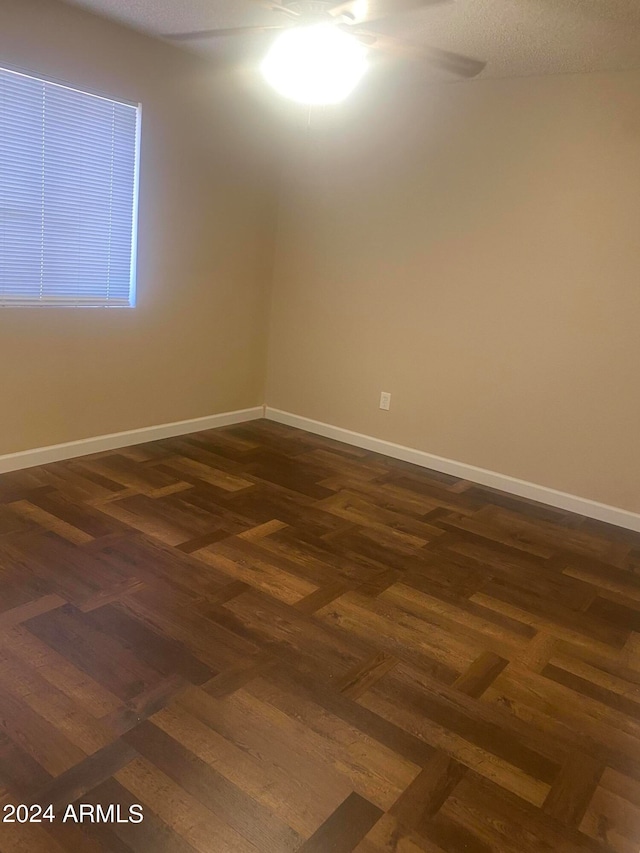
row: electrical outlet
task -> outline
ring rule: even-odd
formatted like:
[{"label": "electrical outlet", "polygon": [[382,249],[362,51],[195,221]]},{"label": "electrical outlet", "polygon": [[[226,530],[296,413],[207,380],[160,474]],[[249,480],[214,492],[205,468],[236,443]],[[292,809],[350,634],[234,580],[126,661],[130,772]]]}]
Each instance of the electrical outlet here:
[{"label": "electrical outlet", "polygon": [[380,403],[379,405],[380,409],[387,411],[390,409],[391,393],[387,392],[381,392],[380,399]]}]

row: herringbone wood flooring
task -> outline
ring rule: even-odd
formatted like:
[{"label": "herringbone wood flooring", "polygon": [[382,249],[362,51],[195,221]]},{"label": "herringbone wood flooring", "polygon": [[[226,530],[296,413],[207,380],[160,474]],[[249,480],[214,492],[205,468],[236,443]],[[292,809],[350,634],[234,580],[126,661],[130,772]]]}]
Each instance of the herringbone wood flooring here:
[{"label": "herringbone wood flooring", "polygon": [[1,851],[149,851],[357,853],[601,851],[638,852],[640,838],[640,537],[273,423],[260,421],[0,476],[0,800],[4,803],[71,803],[144,805],[142,824],[0,824]]}]

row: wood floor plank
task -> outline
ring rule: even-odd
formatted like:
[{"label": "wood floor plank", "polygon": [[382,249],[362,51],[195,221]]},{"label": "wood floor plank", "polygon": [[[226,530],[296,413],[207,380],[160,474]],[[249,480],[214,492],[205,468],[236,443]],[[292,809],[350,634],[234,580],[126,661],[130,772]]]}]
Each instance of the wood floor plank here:
[{"label": "wood floor plank", "polygon": [[[285,716],[275,710],[270,714],[265,706],[246,697],[242,703],[236,695],[219,701],[196,689],[188,689],[177,701],[178,706],[231,743],[268,763],[283,769],[297,784],[307,786],[309,796],[313,796],[321,803],[335,806],[335,800],[346,797],[351,789],[348,782],[339,769],[329,764],[323,754],[310,752],[304,743],[291,738],[296,726],[290,724],[278,730],[273,721]],[[242,708],[242,713],[233,713],[234,708]]]},{"label": "wood floor plank", "polygon": [[62,606],[67,603],[61,596],[54,594],[49,594],[33,600],[23,605],[3,611],[0,615],[0,632],[20,624],[36,616],[50,611]]},{"label": "wood floor plank", "polygon": [[40,804],[45,808],[51,803],[56,809],[75,802],[78,798],[84,795],[108,779],[135,758],[137,754],[134,748],[122,740],[116,740],[86,759],[70,768],[50,783],[37,791],[33,797],[33,801]]},{"label": "wood floor plank", "polygon": [[0,791],[4,785],[6,792],[11,791],[19,802],[24,802],[36,791],[48,784],[52,777],[29,753],[3,733],[0,737]]},{"label": "wood floor plank", "polygon": [[211,849],[228,851],[232,853],[255,853],[258,848],[221,819],[208,808],[150,762],[143,758],[135,759],[115,775],[115,779],[133,795],[136,801],[151,809],[156,814],[164,815],[167,823],[174,832],[181,836],[200,853],[210,853]]},{"label": "wood floor plank", "polygon": [[185,690],[189,683],[181,675],[172,675],[140,694],[112,713],[104,716],[100,721],[114,734],[123,735],[168,705],[172,699]]},{"label": "wood floor plank", "polygon": [[297,833],[282,822],[258,802],[164,732],[147,721],[133,729],[124,737],[131,746],[193,797],[213,812],[242,836],[259,848],[263,846],[285,853],[297,849],[301,840]]},{"label": "wood floor plank", "polygon": [[299,849],[299,853],[324,853],[329,850],[339,853],[350,853],[381,816],[382,811],[357,794],[352,793],[342,804]]},{"label": "wood floor plank", "polygon": [[[372,738],[360,739],[358,730],[335,715],[329,715],[310,698],[270,683],[268,675],[249,684],[244,692],[260,702],[257,706],[267,719],[276,721],[281,729],[288,732],[304,745],[305,752],[330,768],[339,768],[353,790],[382,808],[387,808],[394,802],[398,795],[415,776],[418,769],[414,761],[408,761]],[[345,746],[355,742],[357,746],[345,751]],[[298,729],[301,724],[305,727],[303,733]],[[245,700],[245,693],[238,700]]]},{"label": "wood floor plank", "polygon": [[567,825],[577,827],[580,823],[598,785],[604,768],[602,763],[584,755],[574,753],[570,755],[564,764],[543,805],[543,810]]},{"label": "wood floor plank", "polygon": [[466,772],[467,767],[453,759],[444,752],[438,751],[432,757],[428,763],[392,806],[389,811],[403,827],[419,827],[425,819],[437,813]]},{"label": "wood floor plank", "polygon": [[76,702],[94,716],[99,718],[121,707],[121,700],[98,682],[76,667],[65,657],[37,638],[24,625],[0,634],[0,645],[11,652],[27,666],[31,666],[47,681]]},{"label": "wood floor plank", "polygon": [[490,652],[485,652],[477,658],[463,674],[454,682],[453,687],[470,696],[479,698],[508,664],[507,660]]},{"label": "wood floor plank", "polygon": [[75,544],[84,544],[92,541],[93,537],[78,528],[59,518],[55,515],[25,500],[16,502],[9,505],[10,509],[22,517],[46,529],[59,535]]},{"label": "wood floor plank", "polygon": [[397,658],[383,652],[374,655],[368,659],[360,666],[345,674],[338,682],[338,689],[346,696],[356,699],[394,668],[398,662]]},{"label": "wood floor plank", "polygon": [[[144,807],[144,821],[137,824],[128,823],[93,825],[89,824],[82,825],[83,835],[100,844],[105,853],[149,853],[149,851],[160,851],[164,853],[195,853],[196,848],[151,809]],[[96,805],[101,804],[116,803],[120,805],[123,814],[128,815],[131,806],[140,804],[137,798],[112,777],[82,797],[79,802]],[[76,847],[83,852],[82,842]]]},{"label": "wood floor plank", "polygon": [[327,800],[320,796],[312,778],[304,786],[276,763],[269,762],[264,755],[248,752],[242,744],[236,745],[174,702],[154,716],[153,723],[235,785],[243,790],[293,829],[302,837],[309,837],[339,803],[335,797]]},{"label": "wood floor plank", "polygon": [[68,849],[59,845],[46,831],[42,826],[35,824],[19,824],[3,823],[0,839],[0,851],[14,853],[64,853]]},{"label": "wood floor plank", "polygon": [[107,745],[111,736],[109,730],[76,702],[40,675],[38,670],[30,666],[25,666],[23,662],[6,649],[0,652],[0,688],[30,708],[39,718],[46,721],[78,748],[88,754]]}]

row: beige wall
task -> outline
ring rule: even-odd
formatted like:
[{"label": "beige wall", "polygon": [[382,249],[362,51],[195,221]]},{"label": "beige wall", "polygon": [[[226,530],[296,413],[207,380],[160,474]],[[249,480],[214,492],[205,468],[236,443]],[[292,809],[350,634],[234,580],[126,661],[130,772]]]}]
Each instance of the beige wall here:
[{"label": "beige wall", "polygon": [[143,104],[138,283],[138,307],[134,310],[0,309],[0,453],[253,406],[264,402],[265,324],[265,284],[270,269],[272,205],[271,170],[262,114],[237,86],[233,75],[224,76],[197,58],[53,0],[0,0],[0,65],[14,66]]},{"label": "beige wall", "polygon": [[[314,115],[310,133],[298,129],[282,201],[272,308],[268,401],[271,406],[637,512],[640,501],[640,73],[481,81],[434,90],[408,78],[377,78],[339,112]],[[378,410],[380,390],[392,392],[391,412]]]}]

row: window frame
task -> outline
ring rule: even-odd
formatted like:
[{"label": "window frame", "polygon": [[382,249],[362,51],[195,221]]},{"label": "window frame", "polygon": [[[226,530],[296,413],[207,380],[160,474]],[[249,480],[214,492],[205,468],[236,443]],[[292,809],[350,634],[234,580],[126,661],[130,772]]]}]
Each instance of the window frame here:
[{"label": "window frame", "polygon": [[136,113],[132,211],[130,276],[129,285],[129,299],[127,303],[110,303],[98,299],[94,302],[89,301],[76,303],[48,301],[37,299],[20,298],[5,300],[0,293],[0,310],[8,308],[35,308],[44,309],[55,308],[78,309],[131,309],[137,307],[138,286],[138,241],[142,119],[142,102],[114,96],[104,90],[92,87],[82,88],[58,77],[7,63],[0,58],[0,72],[6,72],[71,91],[135,109]]}]

